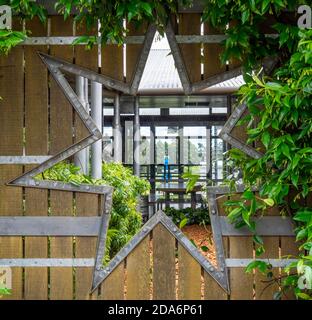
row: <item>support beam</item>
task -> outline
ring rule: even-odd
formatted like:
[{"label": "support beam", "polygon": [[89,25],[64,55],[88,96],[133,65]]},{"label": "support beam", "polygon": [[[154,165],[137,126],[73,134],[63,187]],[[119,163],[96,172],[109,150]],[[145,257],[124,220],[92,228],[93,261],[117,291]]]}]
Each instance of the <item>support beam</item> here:
[{"label": "support beam", "polygon": [[[81,103],[85,108],[88,113],[87,105],[88,107],[88,94],[86,97],[86,91],[85,86],[88,86],[88,80],[80,76],[76,76],[76,93]],[[88,172],[88,161],[87,152],[88,152],[87,148],[84,149],[75,154],[74,159],[75,165],[81,168],[81,173],[83,174],[87,174]]]},{"label": "support beam", "polygon": [[115,98],[114,105],[114,119],[113,126],[114,132],[113,130],[114,140],[114,162],[122,162],[122,133],[120,117],[120,96],[118,93]]},{"label": "support beam", "polygon": [[134,113],[133,134],[133,171],[134,175],[139,176],[140,176],[140,127],[139,106],[139,99],[136,95],[134,103]]},{"label": "support beam", "polygon": [[[102,84],[92,81],[91,84],[91,116],[94,122],[102,134]],[[92,144],[91,149],[91,176],[96,179],[102,178],[102,138],[100,140]]]}]

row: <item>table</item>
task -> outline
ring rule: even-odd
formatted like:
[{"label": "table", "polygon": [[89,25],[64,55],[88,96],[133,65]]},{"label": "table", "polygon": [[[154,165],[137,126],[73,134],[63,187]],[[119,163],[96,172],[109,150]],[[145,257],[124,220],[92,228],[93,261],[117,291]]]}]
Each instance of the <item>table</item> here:
[{"label": "table", "polygon": [[[165,207],[168,208],[170,203],[170,193],[181,194],[187,194],[187,184],[183,182],[176,183],[172,183],[168,182],[170,183],[163,183],[159,185],[156,189],[158,191],[164,192],[165,194]],[[196,184],[193,189],[189,192],[191,195],[191,207],[192,209],[196,209],[196,193],[202,190],[202,186],[198,184]]]}]

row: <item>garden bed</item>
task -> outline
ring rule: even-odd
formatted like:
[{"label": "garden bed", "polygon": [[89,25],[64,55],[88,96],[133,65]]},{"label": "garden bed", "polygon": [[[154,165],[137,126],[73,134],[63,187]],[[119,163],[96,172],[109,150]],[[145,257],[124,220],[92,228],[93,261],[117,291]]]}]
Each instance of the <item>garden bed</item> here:
[{"label": "garden bed", "polygon": [[206,257],[214,266],[217,266],[215,247],[214,245],[212,232],[211,227],[210,225],[201,225],[195,224],[193,225],[188,225],[182,228],[182,230],[186,237],[190,239],[196,246],[202,255]]}]

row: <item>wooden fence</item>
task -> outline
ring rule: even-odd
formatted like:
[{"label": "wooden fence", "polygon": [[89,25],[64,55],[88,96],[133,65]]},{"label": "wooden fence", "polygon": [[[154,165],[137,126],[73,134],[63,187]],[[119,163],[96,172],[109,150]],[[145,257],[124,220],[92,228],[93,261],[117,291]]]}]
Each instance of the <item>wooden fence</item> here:
[{"label": "wooden fence", "polygon": [[[134,250],[129,253],[92,295],[90,295],[93,267],[74,267],[70,266],[40,267],[16,266],[12,268],[12,294],[2,299],[134,299],[250,299],[271,298],[272,289],[260,297],[259,293],[263,285],[258,274],[246,276],[242,268],[230,268],[230,296],[226,293],[198,262],[174,237],[164,226],[158,224],[145,237]],[[119,80],[129,82],[133,75],[143,44],[128,44],[125,51],[117,45],[107,45],[102,47],[102,55],[101,68],[98,63],[97,45],[90,51],[86,51],[83,46],[57,45],[28,45],[15,47],[8,56],[0,56],[0,95],[3,99],[0,103],[0,156],[42,156],[53,155],[68,147],[86,135],[85,128],[39,58],[37,51],[44,52]],[[100,202],[98,195],[52,190],[40,190],[18,187],[9,187],[5,184],[33,167],[31,164],[8,164],[0,164],[0,216],[32,216],[43,217],[52,216],[84,217],[98,215]],[[0,236],[0,259],[51,259],[94,258],[96,253],[97,236],[68,236],[64,237],[48,236],[35,237],[27,236]],[[235,67],[233,63],[226,67],[219,65],[217,57],[221,51],[219,44],[205,44],[203,50],[205,59],[201,60],[201,44],[179,44],[192,84]],[[48,25],[42,26],[37,19],[26,23],[26,28],[32,31],[32,36],[69,36],[85,34],[87,30],[75,27],[71,19],[64,22],[63,17],[50,16]],[[224,237],[224,245],[226,257],[237,258],[253,258],[254,250],[251,237]],[[296,248],[291,237],[266,237],[265,242],[268,249],[267,256],[275,258],[295,252]],[[200,14],[183,14],[174,26],[177,35],[201,35]],[[144,29],[136,30],[130,25],[131,35],[145,35]],[[209,36],[216,32],[206,25],[203,32]],[[126,61],[126,72],[124,76],[124,61]],[[203,61],[203,76],[201,72],[201,61]],[[220,214],[223,208],[219,207]]]}]

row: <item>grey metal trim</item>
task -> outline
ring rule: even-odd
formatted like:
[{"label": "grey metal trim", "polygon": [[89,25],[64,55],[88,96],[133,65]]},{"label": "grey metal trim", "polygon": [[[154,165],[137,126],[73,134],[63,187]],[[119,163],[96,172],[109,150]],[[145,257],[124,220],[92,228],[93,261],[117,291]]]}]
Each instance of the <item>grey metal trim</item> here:
[{"label": "grey metal trim", "polygon": [[94,267],[94,258],[18,258],[16,259],[0,259],[0,267]]},{"label": "grey metal trim", "polygon": [[[262,236],[295,236],[294,230],[294,226],[290,217],[284,218],[280,216],[266,216],[264,217],[254,219],[256,223],[256,234]],[[248,228],[244,227],[238,229],[233,225],[229,223],[226,216],[219,216],[220,221],[222,234],[224,236],[249,236],[253,235],[251,231]]]},{"label": "grey metal trim", "polygon": [[55,217],[51,216],[47,217],[37,217],[33,216],[23,217],[8,217],[0,216],[0,236],[98,236],[100,230],[101,220],[103,218],[97,216],[91,217]]},{"label": "grey metal trim", "polygon": [[77,186],[69,183],[64,183],[55,181],[41,180],[36,180],[35,177],[59,162],[68,158],[102,138],[101,132],[97,127],[78,97],[64,76],[60,69],[65,70],[76,75],[84,76],[87,79],[95,81],[99,80],[105,82],[106,78],[98,74],[61,60],[44,54],[39,54],[43,62],[49,70],[51,75],[54,79],[86,127],[90,135],[53,156],[35,168],[7,183],[10,186],[19,186],[46,189],[51,189],[67,191],[93,193],[101,195],[103,199],[99,214],[102,217],[98,237],[96,260],[96,267],[94,268],[93,277],[96,277],[97,273],[100,268],[105,251],[106,238],[112,204],[112,200],[113,188],[109,186],[97,185],[89,185],[85,184]]},{"label": "grey metal trim", "polygon": [[126,83],[109,77],[98,73],[88,69],[71,63],[62,59],[54,57],[44,53],[39,53],[39,55],[43,61],[48,67],[48,68],[54,70],[50,72],[52,72],[57,69],[65,71],[71,73],[75,75],[84,77],[88,79],[102,84],[108,88],[114,89],[128,94],[130,93],[130,86]]},{"label": "grey metal trim", "polygon": [[39,164],[51,158],[51,156],[0,156],[0,164]]},{"label": "grey metal trim", "polygon": [[[229,286],[226,267],[225,266],[223,250],[223,243],[221,246],[216,248],[217,252],[218,270],[203,256],[199,252],[195,246],[191,242],[172,221],[172,220],[161,211],[158,211],[155,215],[150,218],[141,229],[117,254],[110,262],[110,263],[99,272],[97,276],[95,285],[93,287],[93,292],[130,253],[134,248],[138,246],[141,241],[154,229],[157,224],[161,223],[179,242],[192,256],[195,260],[199,262],[206,272],[210,274],[225,291],[229,293]],[[216,226],[214,231],[218,232],[218,226]],[[219,244],[218,239],[216,244]]]},{"label": "grey metal trim", "polygon": [[[49,37],[29,37],[19,44],[25,46],[32,45],[30,46],[39,45],[72,45],[74,41],[78,39],[78,36],[63,36],[59,37],[55,36]],[[180,44],[201,44],[199,43],[207,44],[211,44],[220,43],[225,40],[226,40],[227,36],[225,35],[215,34],[217,35],[175,35],[176,42]],[[126,36],[124,40],[124,44],[143,44],[144,42],[145,36]],[[264,35],[269,38],[275,38],[279,35],[271,34]],[[81,42],[76,45],[86,45],[88,42]],[[108,41],[107,44],[117,44],[116,42],[112,41]],[[100,41],[98,38],[98,43]]]},{"label": "grey metal trim", "polygon": [[136,65],[135,71],[132,78],[131,83],[131,88],[130,92],[132,95],[136,95],[138,91],[139,86],[145,67],[148,57],[153,41],[156,31],[157,30],[156,25],[152,24],[150,24],[147,31],[144,41],[143,47],[142,48],[139,59]]},{"label": "grey metal trim", "polygon": [[263,259],[239,259],[231,258],[224,261],[226,261],[226,265],[228,268],[245,267],[252,262],[256,260],[257,261],[262,261],[268,263],[272,265],[272,267],[279,268],[283,268],[287,266],[291,263],[299,261],[296,259],[269,259],[271,258]]},{"label": "grey metal trim", "polygon": [[183,59],[180,48],[176,40],[176,38],[171,24],[170,21],[169,21],[165,31],[168,41],[175,63],[181,82],[185,94],[187,95],[192,93],[192,85]]},{"label": "grey metal trim", "polygon": [[210,77],[204,80],[192,84],[192,93],[195,93],[200,91],[217,84],[233,78],[238,76],[242,74],[242,69],[243,68],[240,67],[227,71],[221,73]]},{"label": "grey metal trim", "polygon": [[[221,195],[225,194],[238,193],[244,192],[245,188],[246,187],[242,184],[238,184],[240,185],[235,185],[235,189],[232,189],[228,186],[208,186],[207,188],[207,192],[210,194]],[[251,191],[257,191],[257,188],[255,187],[251,189],[253,190]]]},{"label": "grey metal trim", "polygon": [[241,118],[247,108],[246,104],[242,104],[237,106],[234,110],[226,123],[223,127],[219,134],[219,137],[226,142],[237,148],[245,153],[249,156],[253,158],[257,159],[261,158],[264,155],[252,147],[239,140],[231,135],[232,130],[233,130],[237,123]]}]

